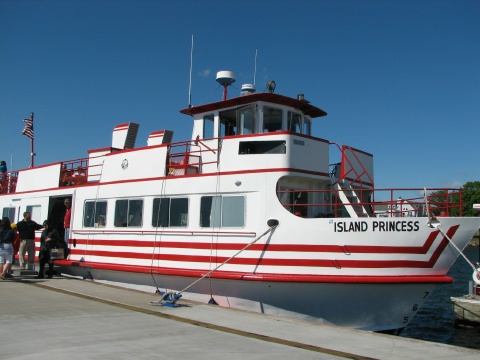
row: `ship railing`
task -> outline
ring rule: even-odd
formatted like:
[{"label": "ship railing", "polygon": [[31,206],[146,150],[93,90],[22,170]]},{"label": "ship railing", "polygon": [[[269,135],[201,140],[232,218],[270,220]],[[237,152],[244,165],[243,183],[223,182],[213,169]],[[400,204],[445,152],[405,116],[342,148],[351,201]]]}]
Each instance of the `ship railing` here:
[{"label": "ship railing", "polygon": [[0,175],[0,194],[2,194],[15,193],[16,189],[17,182],[18,176],[18,171],[10,171],[12,172],[2,173]]},{"label": "ship railing", "polygon": [[[335,183],[339,183],[347,179],[352,185],[356,183],[362,186],[364,182],[364,178],[365,176],[368,180],[369,185],[373,187],[374,182],[372,177],[363,163],[357,154],[357,151],[353,148],[349,146],[344,145],[341,147],[338,143],[331,142],[330,145],[336,146],[341,153],[342,158],[342,162],[330,165],[332,168],[330,172],[330,176],[339,176]],[[360,168],[359,170],[346,154],[346,150],[350,150],[350,154],[354,157]],[[347,167],[348,171],[344,171]],[[348,167],[346,165],[347,163]]]},{"label": "ship railing", "polygon": [[72,186],[84,184],[87,182],[89,165],[88,164],[88,158],[81,158],[73,160],[65,161],[61,164],[60,181],[59,186]]},{"label": "ship railing", "polygon": [[[328,217],[336,218],[367,217],[423,217],[428,216],[428,211],[434,216],[462,216],[463,207],[461,190],[449,188],[434,188],[426,189],[429,209],[427,210],[425,201],[423,188],[377,189],[356,189],[357,196],[347,204],[341,201],[343,190],[333,189],[327,190],[307,190],[303,189],[287,190],[277,190],[278,199],[298,199],[287,202],[283,201],[282,205],[289,211],[297,216],[309,218]],[[312,201],[310,199],[325,199],[321,203]],[[347,210],[346,206],[353,208],[354,214]]]},{"label": "ship railing", "polygon": [[169,147],[169,153],[167,159],[167,174],[171,176],[181,176],[197,174],[201,174],[203,171],[203,167],[210,164],[215,164],[219,161],[205,161],[202,153],[206,151],[213,152],[217,151],[217,149],[213,149],[207,148],[207,150],[203,149],[194,141],[185,141],[187,142],[172,143]]}]

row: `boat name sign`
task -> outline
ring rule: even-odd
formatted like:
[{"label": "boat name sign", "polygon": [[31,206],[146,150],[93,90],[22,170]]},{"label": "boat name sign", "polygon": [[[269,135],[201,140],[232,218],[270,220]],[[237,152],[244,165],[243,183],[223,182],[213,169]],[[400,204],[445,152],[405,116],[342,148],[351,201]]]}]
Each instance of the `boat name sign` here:
[{"label": "boat name sign", "polygon": [[[371,224],[371,231],[376,232],[415,232],[419,231],[419,221],[373,221]],[[350,222],[342,221],[337,221],[331,220],[334,226],[334,232],[366,232],[370,230],[369,224],[365,221],[354,221]]]}]

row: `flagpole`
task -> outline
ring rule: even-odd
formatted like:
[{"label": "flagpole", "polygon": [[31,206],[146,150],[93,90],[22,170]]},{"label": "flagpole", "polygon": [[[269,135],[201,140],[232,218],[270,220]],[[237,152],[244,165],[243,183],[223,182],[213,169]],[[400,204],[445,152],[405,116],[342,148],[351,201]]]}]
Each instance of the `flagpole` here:
[{"label": "flagpole", "polygon": [[[34,166],[34,155],[35,157],[34,148],[34,138],[33,135],[30,139],[31,145],[31,155],[30,168],[33,168]],[[31,112],[30,119],[32,123],[32,127],[33,129],[34,114],[35,113]]]}]

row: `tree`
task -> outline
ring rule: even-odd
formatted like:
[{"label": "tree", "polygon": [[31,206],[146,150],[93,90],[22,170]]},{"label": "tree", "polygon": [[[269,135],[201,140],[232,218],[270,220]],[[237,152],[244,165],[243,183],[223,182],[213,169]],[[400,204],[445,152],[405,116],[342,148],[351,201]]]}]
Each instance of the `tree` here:
[{"label": "tree", "polygon": [[480,204],[480,181],[476,181],[472,182],[467,182],[462,188],[463,191],[462,194],[463,209],[462,216],[480,216],[480,212],[473,210],[473,204]]},{"label": "tree", "polygon": [[[460,216],[460,209],[462,216],[480,216],[479,212],[473,210],[473,204],[480,204],[480,181],[476,181],[474,182],[468,182],[459,189],[459,192],[442,190],[431,193],[428,197],[429,205],[431,213],[435,216],[439,216],[442,213],[446,213],[450,216]],[[461,203],[460,200],[460,195],[461,197]]]}]

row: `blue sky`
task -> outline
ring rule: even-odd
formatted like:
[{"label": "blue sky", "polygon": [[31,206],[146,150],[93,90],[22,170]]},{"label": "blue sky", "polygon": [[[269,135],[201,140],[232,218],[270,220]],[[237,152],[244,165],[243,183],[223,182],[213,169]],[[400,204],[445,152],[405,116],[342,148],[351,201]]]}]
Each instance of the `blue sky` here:
[{"label": "blue sky", "polygon": [[118,124],[130,121],[141,123],[136,146],[145,146],[149,132],[164,129],[174,130],[174,141],[190,138],[192,119],[178,111],[188,106],[191,36],[195,39],[193,60],[192,103],[196,105],[221,100],[222,90],[215,81],[216,71],[230,70],[236,73],[236,83],[229,90],[229,97],[238,96],[241,85],[254,81],[255,50],[258,50],[256,81],[257,91],[263,91],[268,80],[276,80],[276,93],[289,96],[304,93],[306,99],[327,112],[329,116],[314,120],[314,135],[339,144],[349,145],[374,154],[376,187],[431,187],[460,186],[466,182],[480,180],[479,141],[480,133],[480,1],[475,0],[307,1],[224,1],[43,0],[0,0],[0,157],[17,169],[29,167],[29,139],[21,134],[24,118],[35,112],[35,165],[86,157],[88,149],[110,146],[112,129]]}]

